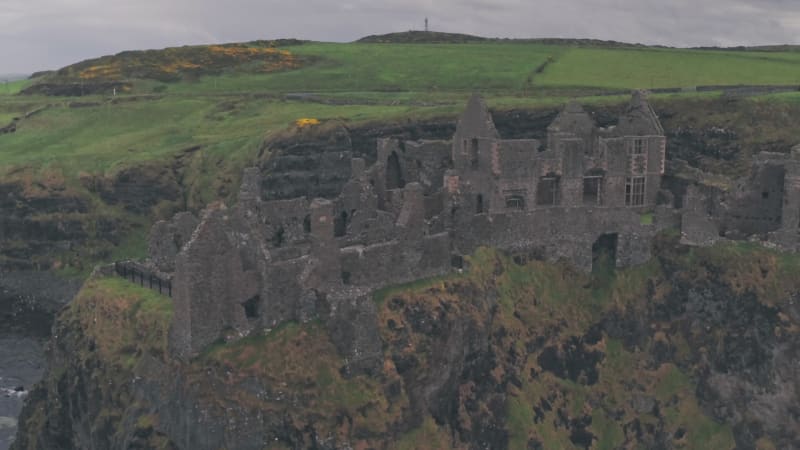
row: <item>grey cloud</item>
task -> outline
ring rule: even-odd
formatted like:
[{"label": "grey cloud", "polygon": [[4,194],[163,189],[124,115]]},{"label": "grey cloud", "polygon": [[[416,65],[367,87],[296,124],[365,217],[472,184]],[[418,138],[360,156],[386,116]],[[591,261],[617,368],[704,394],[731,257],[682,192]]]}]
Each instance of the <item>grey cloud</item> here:
[{"label": "grey cloud", "polygon": [[429,16],[433,30],[468,33],[494,37],[580,37],[681,46],[714,45],[750,45],[799,42],[800,36],[800,4],[794,0],[484,0],[345,0],[338,2],[327,0],[268,1],[258,0],[136,0],[0,0],[0,73],[27,72],[66,65],[84,59],[129,49],[154,48],[176,45],[286,37],[333,41],[350,41],[365,35],[422,28],[423,18]]}]

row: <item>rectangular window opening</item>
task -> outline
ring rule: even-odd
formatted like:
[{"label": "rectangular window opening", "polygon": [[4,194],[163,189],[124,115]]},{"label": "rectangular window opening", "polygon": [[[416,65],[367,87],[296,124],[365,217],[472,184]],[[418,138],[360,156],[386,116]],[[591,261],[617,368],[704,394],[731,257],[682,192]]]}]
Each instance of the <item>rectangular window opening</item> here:
[{"label": "rectangular window opening", "polygon": [[537,201],[537,205],[546,206],[553,206],[558,205],[559,197],[559,177],[542,177],[538,184],[536,193]]},{"label": "rectangular window opening", "polygon": [[645,153],[646,147],[646,140],[644,139],[634,139],[633,142],[632,153],[635,155],[640,155]]},{"label": "rectangular window opening", "polygon": [[602,204],[602,184],[603,176],[589,176],[583,178],[583,204],[587,206],[598,206]]},{"label": "rectangular window opening", "polygon": [[635,207],[640,206],[644,206],[645,202],[645,197],[646,177],[629,177],[626,181],[626,206],[630,206]]},{"label": "rectangular window opening", "polygon": [[471,143],[470,150],[471,166],[473,169],[477,169],[479,165],[479,142],[477,138],[472,138]]}]

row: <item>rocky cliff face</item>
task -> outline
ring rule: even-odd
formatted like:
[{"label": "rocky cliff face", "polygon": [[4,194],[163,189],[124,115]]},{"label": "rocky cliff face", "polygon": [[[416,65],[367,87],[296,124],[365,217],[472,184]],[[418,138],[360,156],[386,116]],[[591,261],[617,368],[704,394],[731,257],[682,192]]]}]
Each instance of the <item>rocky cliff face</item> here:
[{"label": "rocky cliff face", "polygon": [[743,243],[698,250],[680,246],[675,235],[659,239],[653,261],[642,267],[617,272],[600,262],[592,275],[579,274],[564,266],[546,264],[522,255],[502,255],[484,248],[471,257],[464,273],[377,292],[369,305],[352,304],[348,315],[363,321],[363,337],[382,344],[369,365],[352,359],[334,314],[309,324],[292,324],[235,342],[215,344],[195,360],[180,365],[165,354],[164,335],[170,314],[169,300],[112,278],[91,280],[56,323],[45,380],[31,393],[20,421],[21,429],[14,448],[240,448],[629,448],[793,448],[800,445],[796,406],[800,403],[796,359],[800,346],[800,315],[796,305],[800,284],[794,275],[800,259]]}]

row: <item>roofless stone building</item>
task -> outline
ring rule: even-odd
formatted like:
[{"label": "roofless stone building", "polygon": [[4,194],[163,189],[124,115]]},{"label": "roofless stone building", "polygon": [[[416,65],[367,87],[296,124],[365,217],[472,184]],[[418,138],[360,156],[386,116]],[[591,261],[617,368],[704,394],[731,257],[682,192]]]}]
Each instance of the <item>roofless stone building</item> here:
[{"label": "roofless stone building", "polygon": [[[351,158],[350,178],[336,198],[267,200],[260,168],[245,169],[237,206],[230,208],[217,204],[206,209],[198,221],[184,213],[152,227],[150,263],[172,281],[175,310],[170,332],[170,349],[179,358],[189,358],[220,338],[233,339],[289,321],[307,321],[320,316],[333,324],[334,341],[352,365],[380,354],[380,341],[374,338],[375,308],[370,295],[377,288],[448,273],[462,267],[462,258],[483,245],[546,260],[567,260],[580,270],[589,271],[601,250],[605,250],[619,268],[648,261],[653,236],[662,228],[683,226],[685,241],[705,244],[726,237],[721,227],[736,217],[734,206],[723,214],[709,210],[708,192],[692,187],[687,190],[684,212],[674,209],[673,194],[663,191],[666,139],[661,124],[643,92],[635,92],[615,127],[600,128],[578,103],[569,103],[548,128],[546,142],[533,139],[505,140],[499,135],[487,106],[478,94],[471,97],[450,141],[407,141],[378,139],[376,162],[368,167],[362,158]],[[796,246],[798,205],[784,205],[784,190],[793,190],[788,199],[799,199],[794,162],[773,158],[760,163],[765,171],[785,174],[779,181],[772,176],[755,177],[757,186],[739,196],[742,205],[752,206],[752,199],[766,189],[773,197],[766,210],[772,225],[748,229],[772,234]],[[781,220],[780,210],[795,214]]]}]

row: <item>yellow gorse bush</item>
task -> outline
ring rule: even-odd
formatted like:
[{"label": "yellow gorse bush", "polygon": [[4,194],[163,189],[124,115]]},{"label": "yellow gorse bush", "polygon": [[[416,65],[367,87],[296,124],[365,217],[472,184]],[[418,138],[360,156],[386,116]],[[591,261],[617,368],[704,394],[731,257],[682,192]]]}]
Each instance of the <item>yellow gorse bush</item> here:
[{"label": "yellow gorse bush", "polygon": [[317,125],[321,122],[318,119],[314,118],[300,118],[295,121],[296,126],[300,128],[303,128],[309,126]]},{"label": "yellow gorse bush", "polygon": [[208,71],[212,74],[224,69],[228,69],[250,64],[249,70],[265,73],[283,70],[288,70],[300,67],[302,61],[289,51],[270,47],[254,47],[238,44],[229,45],[212,45],[205,47],[186,47],[165,49],[160,51],[134,52],[123,56],[118,55],[102,58],[89,67],[83,66],[72,73],[82,80],[117,80],[130,77],[137,78],[146,78],[153,77],[159,79],[166,75],[168,77],[187,72],[202,74]]}]

